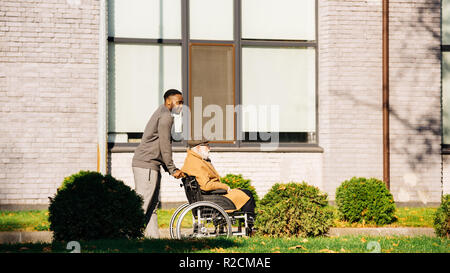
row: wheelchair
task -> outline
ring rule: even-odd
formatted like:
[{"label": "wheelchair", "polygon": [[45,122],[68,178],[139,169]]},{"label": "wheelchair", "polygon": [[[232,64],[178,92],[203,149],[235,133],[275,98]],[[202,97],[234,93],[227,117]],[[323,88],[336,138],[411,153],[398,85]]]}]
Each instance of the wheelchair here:
[{"label": "wheelchair", "polygon": [[252,218],[245,212],[239,211],[229,199],[223,196],[228,191],[224,190],[217,190],[206,192],[201,189],[195,177],[186,174],[179,186],[184,188],[188,202],[178,207],[172,215],[169,226],[171,239],[201,238],[208,237],[217,237],[221,236],[225,237],[236,236],[249,236],[251,232]]}]

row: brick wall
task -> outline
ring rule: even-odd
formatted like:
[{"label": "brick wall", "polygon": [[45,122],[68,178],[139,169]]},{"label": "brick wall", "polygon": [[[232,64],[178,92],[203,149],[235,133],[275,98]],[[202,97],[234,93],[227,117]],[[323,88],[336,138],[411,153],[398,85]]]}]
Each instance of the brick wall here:
[{"label": "brick wall", "polygon": [[390,26],[390,98],[391,114],[390,118],[391,128],[391,187],[397,199],[405,202],[416,201],[426,204],[430,202],[439,202],[442,190],[441,183],[441,90],[440,29],[440,0],[411,0],[409,1],[391,1],[390,8],[391,21]]},{"label": "brick wall", "polygon": [[[99,1],[82,0],[0,1],[0,204],[46,204],[64,177],[82,169],[96,170],[97,165],[97,120],[99,13]],[[319,0],[319,109],[318,143],[324,148],[324,153],[240,153],[222,152],[211,155],[220,174],[241,173],[252,180],[262,197],[273,183],[304,180],[325,190],[333,201],[336,187],[344,180],[356,176],[383,178],[382,156],[381,53],[382,13],[381,0]],[[440,149],[440,62],[439,58],[440,24],[440,0],[390,0],[390,85],[391,114],[390,119],[391,141],[391,189],[396,201],[430,203],[439,202],[442,189],[442,171],[446,182],[448,170],[446,157],[443,170]],[[112,153],[110,162],[112,174],[132,184],[131,153]],[[173,179],[164,174],[161,201],[179,200],[185,196]],[[175,153],[175,162],[180,166],[185,153]]]},{"label": "brick wall", "polygon": [[[322,166],[322,154],[318,153],[273,153],[247,152],[243,153],[227,152],[212,152],[210,156],[213,164],[220,175],[224,176],[229,173],[234,174],[242,174],[244,178],[251,179],[252,186],[255,186],[258,196],[263,197],[275,183],[284,183],[292,181],[299,182],[304,181],[311,185],[323,188],[321,172]],[[134,189],[134,182],[131,164],[133,153],[111,153],[111,175],[121,180]],[[161,203],[174,203],[186,201],[184,190],[180,186],[180,181],[170,176],[166,173],[162,171],[161,192]],[[182,168],[186,153],[184,152],[176,152],[173,157],[174,163],[178,168]]]},{"label": "brick wall", "polygon": [[[382,1],[319,1],[320,50],[319,121],[320,145],[324,148],[323,179],[325,188],[333,197],[335,188],[345,179],[355,176],[375,177],[382,179],[383,175],[382,156],[382,39]],[[439,58],[440,32],[440,0],[400,1],[390,0],[390,96],[391,188],[395,201],[408,202],[439,202],[441,189],[440,120],[440,62]]]},{"label": "brick wall", "polygon": [[[352,1],[319,1],[319,132],[319,145],[324,148],[324,154],[293,153],[216,153],[214,163],[220,173],[242,173],[252,180],[260,196],[264,195],[273,183],[292,180],[303,181],[318,186],[329,194],[330,200],[334,200],[335,190],[344,180],[357,176],[383,178],[382,83],[382,10],[381,1],[356,0]],[[397,202],[412,202],[423,205],[431,205],[439,202],[442,189],[441,177],[440,130],[440,67],[439,52],[440,4],[439,0],[399,1],[390,0],[390,96],[391,190]],[[112,157],[113,173],[132,180],[132,172],[116,165],[129,166],[132,154],[117,154]],[[183,192],[169,182],[173,178],[163,177],[162,201],[184,201]],[[176,155],[176,160],[181,160],[180,155]]]},{"label": "brick wall", "polygon": [[382,179],[382,115],[381,106],[382,58],[381,35],[382,31],[381,18],[381,5],[367,1],[319,1],[319,134],[319,143],[324,148],[323,179],[325,189],[334,200],[335,189],[345,180],[354,176],[373,177]]},{"label": "brick wall", "polygon": [[450,194],[450,155],[443,155],[443,164],[442,183],[442,188],[443,194]]},{"label": "brick wall", "polygon": [[0,205],[11,204],[46,204],[61,183],[64,177],[82,169],[97,170],[97,114],[99,1],[79,0],[12,1],[0,0],[0,201]]}]

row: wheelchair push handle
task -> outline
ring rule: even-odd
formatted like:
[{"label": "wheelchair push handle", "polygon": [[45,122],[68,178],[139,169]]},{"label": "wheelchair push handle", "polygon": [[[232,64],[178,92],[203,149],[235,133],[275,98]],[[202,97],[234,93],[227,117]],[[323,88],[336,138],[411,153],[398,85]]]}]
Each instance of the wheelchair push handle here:
[{"label": "wheelchair push handle", "polygon": [[181,178],[183,182],[181,184],[180,182],[180,187],[183,187],[184,185],[184,181],[183,180],[189,177],[190,177],[190,175],[184,172],[181,172],[182,174]]}]

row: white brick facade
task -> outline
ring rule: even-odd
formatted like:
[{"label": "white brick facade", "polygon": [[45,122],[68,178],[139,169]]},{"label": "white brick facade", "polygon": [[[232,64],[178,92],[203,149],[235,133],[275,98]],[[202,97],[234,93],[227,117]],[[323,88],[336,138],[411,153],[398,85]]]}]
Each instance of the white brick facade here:
[{"label": "white brick facade", "polygon": [[64,177],[83,169],[97,170],[97,99],[98,77],[98,26],[99,14],[98,1],[59,1],[55,0],[37,1],[12,1],[0,0],[0,200],[0,204],[44,204],[48,202],[48,197],[53,195]]},{"label": "white brick facade", "polygon": [[[0,0],[0,204],[45,204],[65,177],[82,169],[97,170],[97,128],[98,57],[99,1],[10,1]],[[318,11],[318,82],[318,139],[324,153],[218,152],[212,154],[213,162],[220,174],[235,173],[251,179],[261,198],[276,182],[305,181],[322,189],[334,200],[335,189],[341,182],[354,176],[383,178],[382,145],[382,11],[381,0],[319,0]],[[390,0],[390,92],[391,190],[397,202],[418,202],[425,205],[439,202],[442,191],[450,193],[450,158],[441,154],[441,130],[440,0]],[[109,164],[112,175],[134,187],[131,166],[132,153],[112,153]],[[163,174],[161,202],[181,202],[185,200],[184,193],[175,179]],[[181,168],[185,153],[177,152],[174,156],[175,164]]]},{"label": "white brick facade", "polygon": [[[280,153],[244,152],[237,154],[234,152],[216,152],[211,154],[211,159],[214,166],[221,176],[228,174],[241,174],[246,178],[251,180],[259,196],[262,197],[269,191],[273,184],[293,181],[300,182],[304,181],[319,188],[323,188],[321,171],[322,169],[322,153]],[[111,158],[111,175],[121,180],[134,189],[134,181],[131,167],[132,153],[112,153]],[[161,195],[161,202],[167,203],[178,202],[182,202],[186,200],[185,194],[183,188],[180,188],[180,181],[163,172],[162,174]],[[186,153],[184,152],[176,152],[173,157],[175,165],[179,168],[182,168]]]}]

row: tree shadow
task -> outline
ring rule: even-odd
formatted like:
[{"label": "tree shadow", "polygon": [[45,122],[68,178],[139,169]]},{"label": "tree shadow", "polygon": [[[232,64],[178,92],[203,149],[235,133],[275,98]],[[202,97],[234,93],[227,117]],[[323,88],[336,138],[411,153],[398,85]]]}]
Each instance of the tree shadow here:
[{"label": "tree shadow", "polygon": [[[177,253],[210,252],[223,252],[228,248],[240,247],[242,244],[235,241],[231,238],[208,238],[203,239],[189,239],[184,240],[162,239],[117,239],[85,241],[79,241],[81,253]],[[30,243],[8,244],[0,244],[0,253],[4,253],[8,252],[15,253],[37,253],[41,252],[64,253],[68,253],[72,250],[67,249],[67,242],[54,241],[50,243]]]},{"label": "tree shadow", "polygon": [[[440,29],[436,27],[436,20],[432,19],[430,14],[440,13],[441,5],[440,0],[427,0],[419,6],[411,5],[417,11],[409,17],[399,16],[393,10],[390,14],[390,45],[390,94],[391,98],[389,107],[390,119],[390,143],[391,165],[391,177],[402,175],[396,169],[400,162],[395,162],[399,154],[402,161],[406,161],[411,172],[418,175],[417,184],[410,184],[404,178],[394,183],[396,190],[400,188],[406,189],[408,194],[415,192],[418,196],[418,200],[426,203],[430,196],[432,183],[420,183],[424,179],[431,166],[438,162],[441,154],[442,132],[443,128],[441,115],[437,115],[436,106],[441,106],[441,96],[437,96],[435,87],[428,87],[425,81],[435,80],[437,70],[427,72],[423,65],[432,62],[441,62]],[[372,93],[370,99],[360,97],[356,89],[351,92],[344,92],[330,88],[330,94],[343,100],[351,102],[356,106],[367,109],[367,113],[374,113],[381,114],[382,108],[381,94],[382,90],[382,81],[374,92],[380,93]],[[409,36],[409,34],[425,36],[426,42],[422,46],[414,44],[414,40],[404,39],[400,41],[396,35]],[[401,89],[410,87],[409,92]],[[427,95],[429,91],[432,93],[429,98]],[[424,104],[420,104],[421,96]],[[379,71],[381,79],[381,66]],[[428,56],[433,56],[430,61]],[[378,100],[373,100],[374,96]],[[380,117],[380,127],[382,121]]]}]

